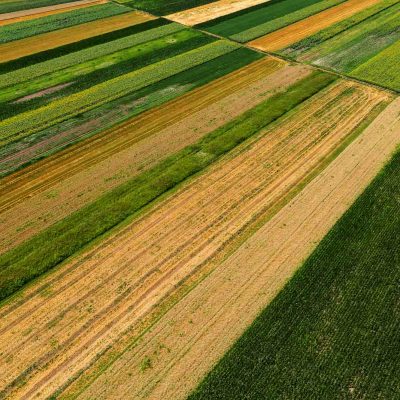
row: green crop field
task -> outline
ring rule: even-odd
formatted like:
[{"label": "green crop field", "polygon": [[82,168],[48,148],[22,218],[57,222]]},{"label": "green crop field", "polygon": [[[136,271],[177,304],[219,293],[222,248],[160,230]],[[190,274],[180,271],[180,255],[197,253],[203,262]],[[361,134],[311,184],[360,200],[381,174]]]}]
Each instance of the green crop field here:
[{"label": "green crop field", "polygon": [[0,3],[0,13],[8,13],[20,11],[28,9],[43,7],[71,2],[71,0],[2,0]]},{"label": "green crop field", "polygon": [[400,377],[398,363],[400,356],[399,333],[400,225],[399,201],[400,191],[399,175],[400,171],[400,152],[391,161],[365,192],[340,220],[269,307],[266,308],[191,396],[189,400],[212,399],[282,399],[286,398],[307,399],[329,399],[352,398],[375,399],[396,399],[400,392]]}]

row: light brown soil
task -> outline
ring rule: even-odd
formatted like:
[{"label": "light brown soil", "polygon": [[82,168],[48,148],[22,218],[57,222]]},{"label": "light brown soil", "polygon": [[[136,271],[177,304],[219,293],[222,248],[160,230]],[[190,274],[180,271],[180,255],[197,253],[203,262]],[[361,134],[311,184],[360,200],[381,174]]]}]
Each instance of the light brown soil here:
[{"label": "light brown soil", "polygon": [[278,91],[282,91],[296,81],[306,76],[310,71],[307,67],[287,66],[283,62],[269,59],[259,61],[172,101],[145,113],[91,139],[34,165],[1,181],[0,221],[5,228],[0,234],[0,250],[4,251],[14,246],[97,197],[102,193],[126,181],[171,154],[195,142],[205,135]]},{"label": "light brown soil", "polygon": [[104,4],[108,2],[108,0],[83,0],[79,1],[52,6],[38,8],[9,13],[0,14],[0,26],[2,26],[33,19],[41,18],[46,16],[53,15],[91,6],[95,5]]},{"label": "light brown soil", "polygon": [[137,11],[133,11],[128,13],[98,20],[79,25],[50,32],[3,44],[0,45],[0,61],[5,62],[36,53],[92,37],[130,26],[142,23],[157,18]]},{"label": "light brown soil", "polygon": [[16,103],[21,103],[35,98],[39,98],[44,96],[48,94],[54,93],[66,87],[71,85],[73,82],[69,82],[62,84],[45,89],[44,89],[40,91],[23,97],[13,102],[13,104]]},{"label": "light brown soil", "polygon": [[282,49],[315,33],[333,24],[343,20],[379,2],[379,0],[348,0],[340,5],[330,8],[300,21],[256,39],[248,43],[251,47],[266,51],[274,51]]},{"label": "light brown soil", "polygon": [[[273,207],[290,191],[297,187],[354,129],[386,96],[377,91],[348,82],[339,82],[305,103],[301,109],[286,116],[279,123],[216,164],[205,173],[162,202],[154,209],[80,257],[66,264],[1,309],[0,353],[7,366],[0,371],[0,381],[5,388],[16,379],[22,386],[4,394],[20,399],[33,398],[45,398],[76,373],[88,367],[98,354],[117,340],[126,329],[139,323],[147,313],[153,309],[162,298],[176,292],[184,281],[194,273],[205,268],[250,224]],[[169,318],[165,326],[179,335],[179,328],[185,329],[181,341],[171,342],[163,330],[158,347],[177,345],[179,349],[167,354],[167,358],[176,362],[193,344],[186,347],[185,338],[194,337],[200,338],[206,326],[211,333],[213,324],[222,319],[210,320],[220,307],[217,301],[211,308],[195,302],[201,316],[194,324],[175,325]],[[154,373],[143,375],[141,379],[127,379],[120,385],[119,376],[111,375],[116,384],[111,386],[116,390],[112,396],[104,395],[104,391],[112,390],[107,383],[91,393],[102,398],[138,398],[145,395]],[[225,274],[221,282],[221,290],[231,288],[221,304],[228,305],[239,315],[249,305],[234,294],[236,276]],[[241,288],[249,275],[250,265],[242,265],[238,272]],[[215,285],[215,280],[225,269],[217,268],[218,273],[209,276],[207,285]],[[193,379],[187,375],[179,384],[182,389],[187,388],[185,379]],[[217,286],[213,286],[212,294],[222,295]],[[152,351],[153,340],[150,334],[148,351]],[[136,363],[130,373],[137,374],[139,367]],[[148,395],[153,399],[162,398],[157,395]],[[258,284],[266,279],[255,279]],[[170,393],[179,388],[170,387]],[[200,361],[208,358],[204,353]],[[253,301],[260,297],[257,292]],[[219,333],[214,338],[224,337]],[[165,398],[178,398],[174,395]]]},{"label": "light brown soil", "polygon": [[[81,395],[78,399],[112,399],[116,398],[135,399],[184,399],[190,393],[256,317],[262,309],[266,307],[328,231],[360,194],[382,167],[400,142],[400,100],[397,100],[356,140],[324,171],[291,202],[249,239],[210,276],[191,292],[147,332],[136,345],[126,352]],[[151,361],[151,367],[144,371],[140,367],[147,356]]]},{"label": "light brown soil", "polygon": [[166,18],[183,24],[191,26],[224,16],[259,4],[266,3],[271,0],[220,0],[205,5],[168,15]]}]

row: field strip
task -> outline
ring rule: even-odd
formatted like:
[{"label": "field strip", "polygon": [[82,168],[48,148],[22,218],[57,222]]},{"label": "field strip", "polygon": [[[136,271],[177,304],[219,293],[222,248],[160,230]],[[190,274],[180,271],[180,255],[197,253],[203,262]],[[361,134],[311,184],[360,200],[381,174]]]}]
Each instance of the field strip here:
[{"label": "field strip", "polygon": [[309,36],[333,24],[341,21],[361,11],[366,8],[376,4],[381,0],[348,0],[348,1],[295,23],[249,42],[248,45],[254,48],[267,51],[275,51],[284,48]]},{"label": "field strip", "polygon": [[[162,106],[147,112],[112,129],[22,170],[2,180],[1,198],[5,200],[0,218],[6,228],[0,235],[0,252],[19,243],[75,210],[111,188],[124,182],[168,155],[192,143],[278,91],[282,91],[311,72],[307,67],[287,66],[281,62],[264,59],[241,69]],[[48,190],[58,196],[45,196]]]},{"label": "field strip", "polygon": [[[184,399],[253,321],[259,313],[274,297],[304,260],[385,164],[400,141],[400,99],[396,99],[372,124],[293,200],[250,238],[214,272],[194,289],[165,315],[133,346],[128,350],[86,390],[77,398],[81,399],[98,398],[154,399],[169,398],[176,400]],[[146,369],[141,368],[144,360],[148,360]],[[67,388],[64,399],[70,394]]]},{"label": "field strip", "polygon": [[14,12],[12,13],[0,14],[0,26],[8,25],[15,23],[57,14],[66,12],[95,5],[105,4],[109,0],[83,0],[75,2],[68,3],[52,6],[39,8],[23,11]]},{"label": "field strip", "polygon": [[158,18],[138,11],[131,12],[78,25],[34,36],[0,45],[0,62],[5,62],[64,45],[113,31],[145,22]]},{"label": "field strip", "polygon": [[198,24],[230,14],[256,5],[269,2],[271,0],[221,0],[201,6],[168,15],[164,18],[187,25],[192,26]]},{"label": "field strip", "polygon": [[[18,307],[14,308],[12,302],[7,304],[2,315],[0,353],[8,361],[6,370],[0,372],[0,381],[6,383],[3,394],[12,393],[18,398],[31,398],[39,394],[46,397],[67,381],[70,376],[87,367],[98,353],[110,345],[129,327],[140,322],[144,314],[152,309],[163,296],[179,287],[180,283],[198,269],[206,265],[234,238],[259,215],[263,214],[299,184],[328,157],[376,106],[387,99],[386,94],[351,83],[340,81],[307,101],[297,112],[286,116],[280,123],[215,165],[148,213],[79,258],[68,263],[56,273],[46,279],[54,279],[44,292],[31,296],[28,289],[18,300]],[[26,383],[14,391],[13,381]],[[137,398],[133,392],[127,397]]]}]

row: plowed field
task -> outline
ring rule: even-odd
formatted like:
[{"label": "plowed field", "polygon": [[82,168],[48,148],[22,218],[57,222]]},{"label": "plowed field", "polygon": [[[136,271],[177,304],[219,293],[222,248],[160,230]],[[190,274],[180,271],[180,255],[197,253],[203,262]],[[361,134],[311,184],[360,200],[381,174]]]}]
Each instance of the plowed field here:
[{"label": "plowed field", "polygon": [[309,36],[333,24],[341,21],[361,11],[366,8],[378,3],[380,0],[350,0],[331,8],[283,28],[254,40],[248,43],[251,47],[267,51],[275,51],[284,48]]},{"label": "plowed field", "polygon": [[270,59],[264,59],[232,73],[160,107],[145,113],[114,128],[33,165],[3,179],[2,184],[0,208],[0,217],[5,227],[0,236],[0,247],[1,251],[14,246],[92,200],[105,191],[131,178],[168,155],[192,143],[273,94],[277,91],[281,91],[308,74],[310,70],[306,67],[288,66],[283,62]]},{"label": "plowed field", "polygon": [[[153,210],[78,258],[66,264],[2,308],[0,333],[2,338],[0,352],[8,364],[0,373],[4,396],[12,393],[17,398],[47,397],[80,371],[88,367],[102,351],[110,347],[128,328],[138,326],[147,313],[154,311],[161,300],[177,292],[186,280],[210,268],[211,263],[238,239],[238,235],[273,209],[305,180],[382,101],[387,100],[387,94],[349,82],[340,81],[309,100],[296,111],[289,114],[256,138],[216,164],[205,173],[162,202]],[[168,379],[164,369],[157,376],[154,354],[167,354],[166,364],[170,367],[180,359],[184,361],[190,348],[205,352],[200,347],[207,344],[202,338],[210,334],[226,346],[225,323],[233,313],[238,322],[231,333],[237,335],[246,321],[239,321],[240,317],[253,318],[251,305],[257,309],[265,303],[263,291],[255,293],[254,288],[245,284],[246,280],[255,277],[251,284],[261,285],[267,282],[261,271],[249,271],[250,265],[241,263],[234,276],[229,273],[229,269],[219,268],[204,281],[214,297],[211,304],[197,301],[198,288],[173,310],[183,307],[184,311],[175,318],[196,312],[195,319],[176,324],[174,319],[160,319],[161,335],[156,338],[158,353],[153,352],[153,339],[144,349],[139,345],[133,365],[123,367],[124,372],[136,375],[141,372],[140,379],[123,380],[123,374],[112,374],[113,384],[99,380],[87,397],[160,398],[160,393],[167,393],[167,398],[179,398],[209,366],[210,360],[204,353],[197,361],[208,364],[192,374],[185,373],[178,385],[163,386],[162,376]],[[376,134],[376,128],[359,143],[368,150],[360,155],[352,147],[347,160],[356,172],[359,164],[370,166],[374,160],[382,160],[393,148],[393,136],[398,137],[398,125],[392,135]],[[278,232],[290,222],[296,231],[311,233],[313,229],[301,229],[306,216],[314,215],[313,223],[326,225],[326,220],[313,213],[312,205],[326,199],[326,193],[311,190],[311,202],[301,206],[301,222],[295,218],[290,205],[283,210],[285,218],[278,222]],[[345,173],[343,178],[351,197],[361,189],[353,183],[354,173]],[[335,216],[345,202],[335,200],[328,212]],[[249,301],[241,297],[241,291],[234,291],[236,282],[248,289]],[[175,330],[181,340],[169,343],[168,329]],[[169,372],[174,378],[182,377],[183,369],[179,366]],[[319,181],[329,193],[332,184],[326,178]],[[281,237],[268,235],[271,241],[282,244]],[[150,339],[160,331],[159,327],[147,333]],[[332,173],[345,170],[343,160]],[[159,382],[158,393],[151,391],[155,381]],[[303,250],[308,243],[292,241]],[[343,182],[339,179],[338,190],[342,193]],[[231,308],[221,316],[222,306]],[[197,362],[190,357],[190,370]],[[146,355],[151,361],[141,364]],[[296,248],[295,257],[302,257]],[[285,260],[280,248],[279,258]],[[295,268],[285,262],[285,268]],[[113,396],[105,392],[114,389]],[[179,346],[169,351],[169,346]],[[215,351],[215,357],[222,355]],[[119,362],[112,367],[119,368]]]}]

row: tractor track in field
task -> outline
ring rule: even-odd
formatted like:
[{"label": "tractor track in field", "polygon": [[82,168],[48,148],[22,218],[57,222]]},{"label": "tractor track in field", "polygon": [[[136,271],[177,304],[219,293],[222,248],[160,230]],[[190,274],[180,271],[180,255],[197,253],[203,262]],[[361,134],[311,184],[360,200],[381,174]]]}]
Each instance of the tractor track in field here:
[{"label": "tractor track in field", "polygon": [[[49,294],[45,304],[40,296],[32,297],[8,314],[2,317],[3,323],[17,321],[1,335],[5,338],[14,331],[25,332],[30,322],[25,320],[17,322],[18,314],[25,314],[36,327],[29,333],[13,340],[11,351],[17,361],[8,368],[9,379],[13,375],[18,381],[18,374],[29,382],[29,386],[18,391],[19,398],[29,398],[42,387],[49,391],[49,379],[59,385],[60,373],[82,368],[106,343],[111,343],[135,320],[134,316],[151,308],[165,292],[179,284],[196,266],[214,257],[235,234],[277,201],[322,161],[363,119],[375,105],[382,101],[383,96],[375,92],[358,88],[338,105],[332,101],[351,84],[341,82],[307,103],[295,116],[288,116],[269,133],[235,155],[221,162],[171,198],[164,201],[155,209],[91,252],[93,259],[79,265],[87,271],[86,286],[93,288],[97,281],[96,274],[100,274],[104,286],[97,289],[94,315],[81,315],[77,305],[86,306],[79,299],[86,282],[74,281],[74,272],[82,276],[83,271],[72,270],[69,288],[60,292],[53,288],[60,296]],[[136,282],[133,287],[128,287],[118,293],[119,281],[114,270],[107,267],[111,262],[129,282]],[[36,365],[33,369],[28,368],[25,374],[18,365]],[[316,125],[310,116],[310,112],[319,118]],[[275,165],[265,165],[261,160],[272,161]],[[52,348],[50,343],[56,338],[58,345]],[[66,287],[65,274],[60,285]],[[52,303],[57,301],[65,299],[55,307]],[[62,313],[68,306],[68,302],[71,306],[67,313]],[[39,342],[32,340],[36,332]],[[37,328],[39,324],[43,329],[40,334]],[[134,305],[141,304],[141,309],[137,310]],[[57,313],[63,317],[57,321]],[[38,309],[36,302],[43,304]],[[141,266],[137,271],[133,265]],[[45,368],[40,372],[34,368]]]}]

